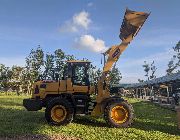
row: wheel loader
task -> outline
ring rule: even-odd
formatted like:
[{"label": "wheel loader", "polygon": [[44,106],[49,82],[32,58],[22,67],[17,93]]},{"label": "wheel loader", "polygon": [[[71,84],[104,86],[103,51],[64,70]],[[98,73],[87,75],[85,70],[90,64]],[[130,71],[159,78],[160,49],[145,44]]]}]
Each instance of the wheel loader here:
[{"label": "wheel loader", "polygon": [[[65,125],[71,122],[75,116],[79,114],[88,115],[99,117],[104,117],[105,120],[110,127],[127,127],[131,125],[133,121],[134,114],[132,105],[122,98],[111,95],[109,87],[109,83],[111,79],[109,73],[114,65],[118,60],[123,51],[127,48],[128,44],[132,41],[139,31],[148,17],[149,13],[133,11],[128,9],[127,8],[124,17],[120,30],[120,34],[121,44],[110,47],[104,54],[104,65],[102,74],[99,78],[97,86],[90,85],[88,71],[90,67],[90,62],[86,61],[75,60],[67,61],[67,66],[64,70],[64,74],[62,78],[56,78],[56,80],[51,81],[47,81],[43,80],[35,82],[32,93],[32,97],[29,99],[24,99],[23,102],[24,107],[29,111],[38,111],[45,107],[45,117],[48,123],[52,125]],[[82,79],[78,81],[78,71],[80,68],[83,72]]]}]

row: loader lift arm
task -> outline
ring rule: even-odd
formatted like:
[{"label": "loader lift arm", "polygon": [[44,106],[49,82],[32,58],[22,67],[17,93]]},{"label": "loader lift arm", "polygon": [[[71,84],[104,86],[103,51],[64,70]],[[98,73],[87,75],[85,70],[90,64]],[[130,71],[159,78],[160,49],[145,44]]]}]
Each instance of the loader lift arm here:
[{"label": "loader lift arm", "polygon": [[107,87],[107,83],[109,79],[108,74],[108,73],[111,69],[114,63],[118,61],[119,58],[123,51],[127,48],[130,43],[140,30],[146,20],[150,14],[151,13],[140,12],[134,11],[127,9],[126,10],[122,24],[120,29],[120,33],[119,38],[120,38],[122,42],[118,45],[113,46],[107,50],[103,55],[107,57],[107,61],[105,61],[103,69],[103,73],[98,82],[98,94],[96,99],[97,103],[102,103],[100,102],[107,98],[110,97],[110,93]]}]

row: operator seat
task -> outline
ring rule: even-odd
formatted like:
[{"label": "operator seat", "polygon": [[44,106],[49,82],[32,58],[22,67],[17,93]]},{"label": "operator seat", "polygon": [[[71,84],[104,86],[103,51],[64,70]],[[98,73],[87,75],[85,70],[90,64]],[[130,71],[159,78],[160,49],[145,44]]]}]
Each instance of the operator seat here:
[{"label": "operator seat", "polygon": [[83,83],[85,83],[85,86],[90,86],[89,76],[90,75],[86,74],[83,79]]}]

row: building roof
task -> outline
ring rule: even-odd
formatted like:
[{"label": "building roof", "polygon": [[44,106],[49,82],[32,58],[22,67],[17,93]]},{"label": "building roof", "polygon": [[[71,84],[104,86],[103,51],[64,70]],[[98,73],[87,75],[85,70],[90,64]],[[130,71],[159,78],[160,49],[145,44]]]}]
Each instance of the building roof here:
[{"label": "building roof", "polygon": [[180,81],[180,72],[175,73],[170,75],[168,75],[161,77],[150,80],[140,83],[131,84],[126,86],[126,88],[131,88],[132,87],[133,88],[147,86],[155,85],[160,84],[170,83],[176,81]]}]

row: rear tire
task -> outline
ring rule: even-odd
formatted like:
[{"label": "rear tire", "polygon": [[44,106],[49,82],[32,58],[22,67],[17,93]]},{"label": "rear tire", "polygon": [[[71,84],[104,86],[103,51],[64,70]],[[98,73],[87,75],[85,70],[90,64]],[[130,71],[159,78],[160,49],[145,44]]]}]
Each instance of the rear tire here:
[{"label": "rear tire", "polygon": [[134,111],[132,105],[127,103],[126,101],[118,101],[117,99],[113,99],[106,107],[104,111],[104,118],[108,124],[109,126],[114,127],[118,127],[116,128],[123,127],[129,127],[133,122],[134,115]]},{"label": "rear tire", "polygon": [[65,125],[71,122],[73,119],[74,110],[72,105],[65,99],[63,98],[57,97],[53,99],[48,102],[45,112],[45,117],[48,123],[52,125]]}]

